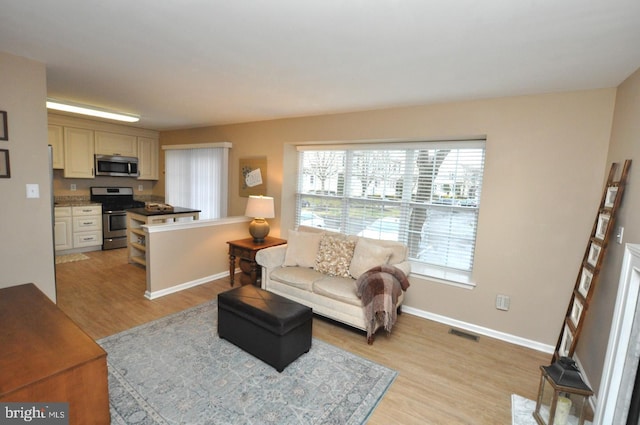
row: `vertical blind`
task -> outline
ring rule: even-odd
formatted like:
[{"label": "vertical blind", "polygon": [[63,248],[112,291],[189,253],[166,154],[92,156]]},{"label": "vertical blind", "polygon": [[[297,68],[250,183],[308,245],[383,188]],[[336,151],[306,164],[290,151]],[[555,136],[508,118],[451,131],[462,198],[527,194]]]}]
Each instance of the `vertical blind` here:
[{"label": "vertical blind", "polygon": [[353,145],[333,147],[319,146],[300,146],[296,218],[298,225],[309,225],[377,239],[397,240],[408,245],[410,260],[431,266],[468,272],[472,271],[480,199],[484,166],[485,146],[484,140],[387,144],[382,150],[379,145]]},{"label": "vertical blind", "polygon": [[165,150],[165,201],[172,205],[197,209],[201,210],[200,219],[207,219],[219,218],[227,216],[227,205],[228,147],[204,147],[183,149],[173,148]]}]

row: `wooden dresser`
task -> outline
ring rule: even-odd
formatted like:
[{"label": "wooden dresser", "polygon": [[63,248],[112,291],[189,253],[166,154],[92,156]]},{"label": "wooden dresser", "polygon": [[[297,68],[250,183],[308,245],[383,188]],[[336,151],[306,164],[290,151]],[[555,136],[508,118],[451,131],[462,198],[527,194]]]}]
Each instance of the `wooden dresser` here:
[{"label": "wooden dresser", "polygon": [[0,402],[69,402],[69,424],[110,424],[106,356],[106,352],[73,322],[47,297],[33,283],[0,289]]}]

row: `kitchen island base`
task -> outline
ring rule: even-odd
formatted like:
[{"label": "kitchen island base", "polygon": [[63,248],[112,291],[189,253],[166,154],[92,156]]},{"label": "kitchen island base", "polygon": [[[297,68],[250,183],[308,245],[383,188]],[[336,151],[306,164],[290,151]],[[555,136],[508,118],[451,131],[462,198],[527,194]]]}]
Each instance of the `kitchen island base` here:
[{"label": "kitchen island base", "polygon": [[172,223],[182,219],[198,220],[199,216],[200,210],[178,207],[174,207],[172,212],[158,211],[150,211],[144,208],[138,208],[127,210],[128,247],[129,251],[128,259],[129,263],[136,264],[146,267],[147,263],[146,252],[147,252],[146,235],[142,226],[152,224]]}]

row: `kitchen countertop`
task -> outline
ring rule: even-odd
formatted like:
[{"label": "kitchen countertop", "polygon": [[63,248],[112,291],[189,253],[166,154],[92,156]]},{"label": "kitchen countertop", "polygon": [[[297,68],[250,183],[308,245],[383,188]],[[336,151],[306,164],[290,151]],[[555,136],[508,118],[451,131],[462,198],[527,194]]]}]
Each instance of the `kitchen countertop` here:
[{"label": "kitchen countertop", "polygon": [[89,201],[64,201],[60,202],[56,202],[54,203],[54,207],[65,207],[84,206],[92,206],[101,205],[101,203]]},{"label": "kitchen countertop", "polygon": [[189,213],[198,213],[202,211],[200,210],[190,208],[178,207],[173,207],[173,211],[150,211],[144,208],[137,208],[125,210],[129,213],[133,213],[145,216],[166,215],[178,214]]}]

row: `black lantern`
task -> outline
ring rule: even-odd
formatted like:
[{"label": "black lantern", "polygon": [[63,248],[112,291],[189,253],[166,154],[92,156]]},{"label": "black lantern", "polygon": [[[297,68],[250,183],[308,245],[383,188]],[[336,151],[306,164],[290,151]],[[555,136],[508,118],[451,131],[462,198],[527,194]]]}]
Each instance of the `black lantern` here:
[{"label": "black lantern", "polygon": [[594,393],[584,382],[574,361],[567,357],[562,357],[549,366],[540,366],[541,372],[541,378],[536,408],[533,415],[539,425],[566,425],[571,424],[584,425],[586,409],[589,397]]}]

